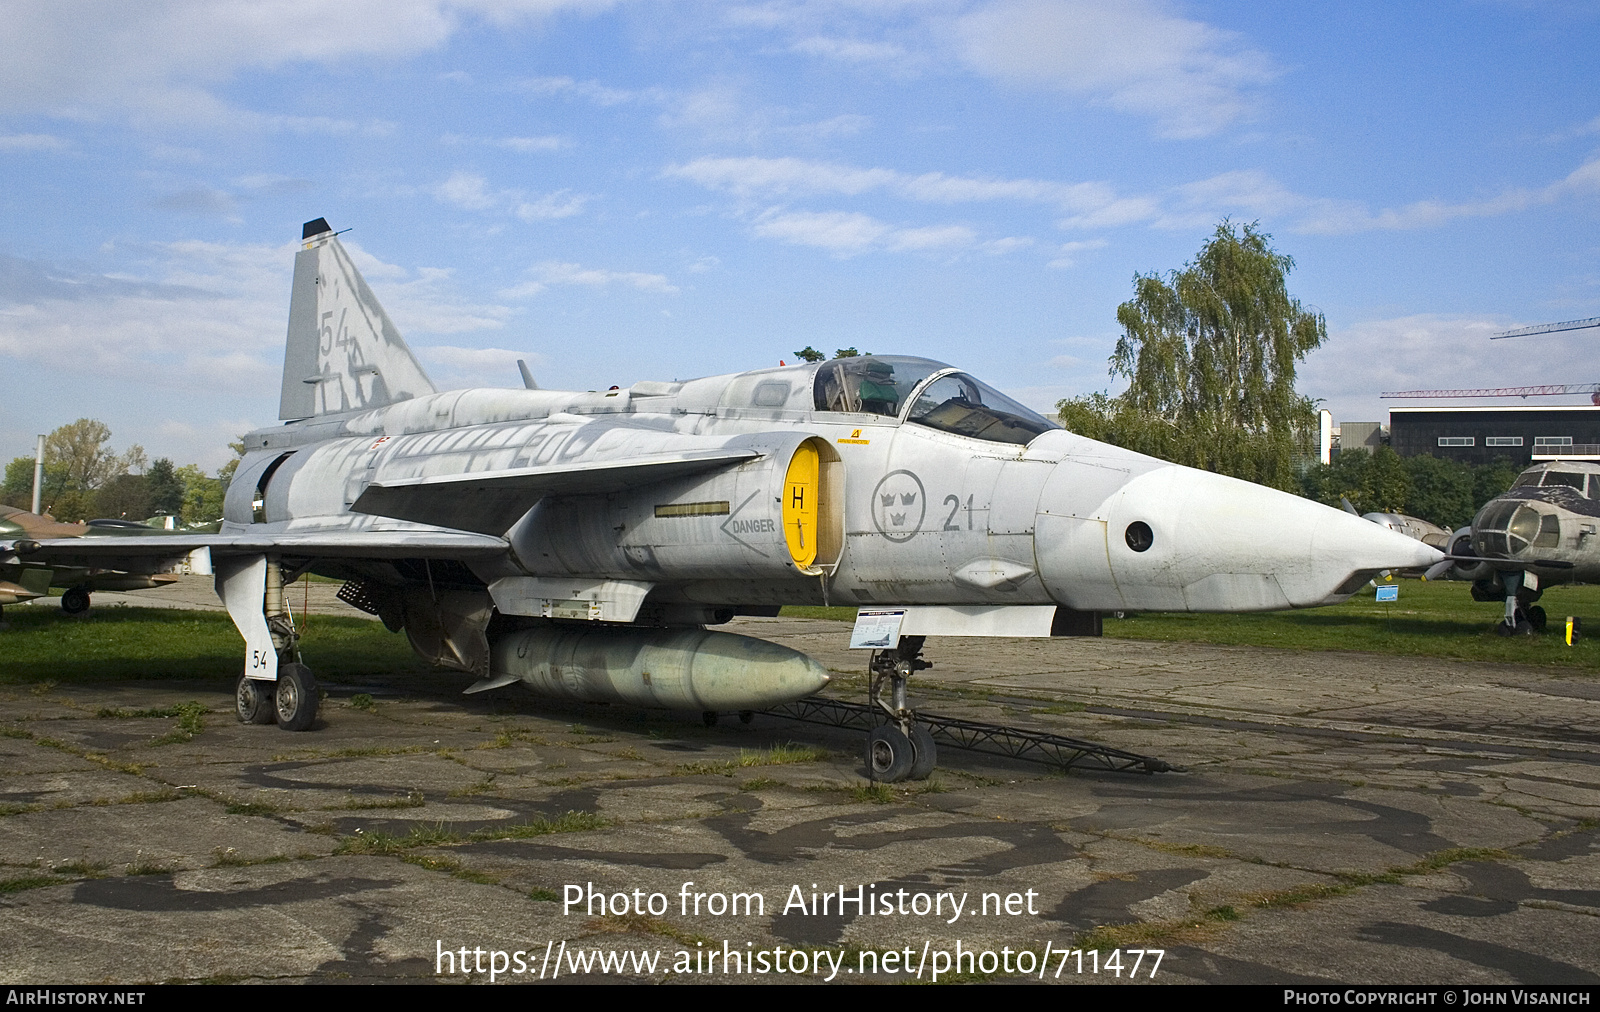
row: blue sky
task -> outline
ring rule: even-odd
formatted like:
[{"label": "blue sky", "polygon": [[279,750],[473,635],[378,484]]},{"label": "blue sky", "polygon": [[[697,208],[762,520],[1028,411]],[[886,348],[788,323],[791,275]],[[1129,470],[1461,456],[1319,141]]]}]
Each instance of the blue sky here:
[{"label": "blue sky", "polygon": [[1180,268],[1223,217],[1258,222],[1297,263],[1290,292],[1326,315],[1331,339],[1302,366],[1300,388],[1348,420],[1382,417],[1380,390],[1600,381],[1600,330],[1489,343],[1510,326],[1600,315],[1600,11],[1591,3],[1082,3],[1071,0],[802,0],[745,4],[660,0],[444,0],[86,3],[0,1],[0,459],[31,452],[33,435],[84,415],[108,422],[116,445],[218,467],[230,437],[275,419],[293,251],[301,222],[322,215],[340,230],[381,299],[439,386],[517,385],[515,358],[528,357],[543,386],[584,389],[769,366],[805,345],[924,355],[960,364],[1035,406],[1111,386],[1105,369],[1134,273]]}]

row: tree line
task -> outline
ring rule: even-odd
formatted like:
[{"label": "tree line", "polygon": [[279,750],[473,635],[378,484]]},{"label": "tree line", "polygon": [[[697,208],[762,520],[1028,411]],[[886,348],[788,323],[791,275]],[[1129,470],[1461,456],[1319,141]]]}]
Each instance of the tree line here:
[{"label": "tree line", "polygon": [[1271,247],[1271,237],[1252,224],[1240,227],[1224,219],[1193,261],[1167,275],[1135,274],[1133,299],[1119,306],[1116,317],[1123,330],[1109,364],[1111,377],[1129,382],[1122,394],[1095,393],[1058,402],[1059,419],[1071,431],[1159,458],[1293,492],[1338,508],[1345,498],[1360,512],[1403,512],[1452,529],[1467,525],[1485,502],[1509,488],[1520,470],[1507,459],[1475,467],[1426,455],[1402,459],[1388,447],[1343,453],[1326,466],[1317,461],[1317,404],[1294,389],[1297,363],[1327,339],[1324,317],[1289,295],[1286,279],[1295,261]]},{"label": "tree line", "polygon": [[[120,454],[110,447],[111,429],[100,421],[82,418],[51,431],[45,442],[41,510],[66,523],[101,518],[141,520],[160,515],[173,516],[183,525],[209,524],[221,518],[224,493],[238,463],[237,458],[210,476],[194,463],[177,467],[169,457],[149,461],[143,447],[136,443]],[[35,463],[32,455],[13,458],[6,466],[0,489],[0,503],[26,509],[31,506]],[[242,456],[243,443],[230,444],[236,453]]]}]

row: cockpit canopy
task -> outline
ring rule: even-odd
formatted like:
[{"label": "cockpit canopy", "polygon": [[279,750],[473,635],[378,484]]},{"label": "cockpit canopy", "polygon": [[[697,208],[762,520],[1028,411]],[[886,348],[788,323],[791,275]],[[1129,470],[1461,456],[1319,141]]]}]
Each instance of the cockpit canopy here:
[{"label": "cockpit canopy", "polygon": [[1587,473],[1569,470],[1557,470],[1545,467],[1536,467],[1523,472],[1514,483],[1512,488],[1566,486],[1577,490],[1579,494],[1591,498],[1600,498],[1600,474]]},{"label": "cockpit canopy", "polygon": [[899,356],[863,356],[831,360],[817,370],[814,387],[815,410],[874,414],[898,418],[950,433],[996,442],[1026,444],[1046,430],[1060,427],[982,382],[945,364],[923,359]]},{"label": "cockpit canopy", "polygon": [[1561,535],[1558,515],[1537,510],[1525,500],[1492,500],[1473,521],[1473,548],[1482,557],[1505,557],[1522,552],[1530,546],[1541,548],[1559,547]]}]

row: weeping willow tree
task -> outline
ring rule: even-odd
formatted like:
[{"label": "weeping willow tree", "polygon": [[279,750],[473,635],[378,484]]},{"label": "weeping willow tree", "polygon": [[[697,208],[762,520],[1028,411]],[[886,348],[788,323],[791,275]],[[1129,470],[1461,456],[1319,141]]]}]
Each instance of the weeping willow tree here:
[{"label": "weeping willow tree", "polygon": [[1285,278],[1295,265],[1291,257],[1276,252],[1254,223],[1240,228],[1225,219],[1192,263],[1164,278],[1158,274],[1135,275],[1135,297],[1118,307],[1117,318],[1124,331],[1110,360],[1110,375],[1128,380],[1128,388],[1115,398],[1102,393],[1063,401],[1057,406],[1064,424],[1074,432],[1172,461],[1285,489],[1296,488],[1293,459],[1308,450],[1316,430],[1316,405],[1294,389],[1297,363],[1327,338],[1324,318],[1288,295]]}]

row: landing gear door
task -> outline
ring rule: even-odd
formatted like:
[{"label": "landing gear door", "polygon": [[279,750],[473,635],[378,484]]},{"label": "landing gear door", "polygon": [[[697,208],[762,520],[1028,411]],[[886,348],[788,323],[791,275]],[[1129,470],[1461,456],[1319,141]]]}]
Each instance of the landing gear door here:
[{"label": "landing gear door", "polygon": [[219,558],[214,562],[216,591],[245,641],[246,651],[245,673],[248,678],[268,681],[277,681],[278,656],[264,613],[266,576],[268,561],[264,555]]}]

